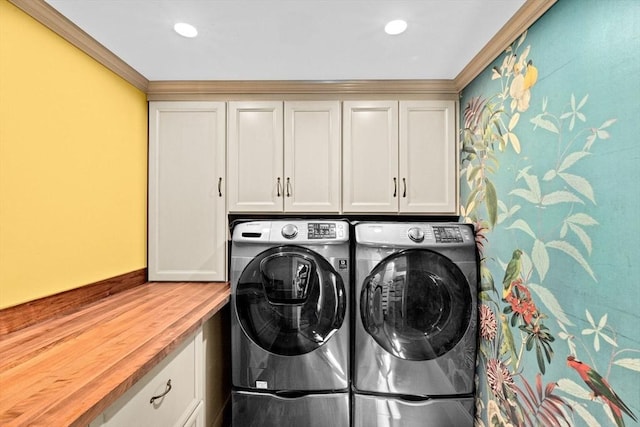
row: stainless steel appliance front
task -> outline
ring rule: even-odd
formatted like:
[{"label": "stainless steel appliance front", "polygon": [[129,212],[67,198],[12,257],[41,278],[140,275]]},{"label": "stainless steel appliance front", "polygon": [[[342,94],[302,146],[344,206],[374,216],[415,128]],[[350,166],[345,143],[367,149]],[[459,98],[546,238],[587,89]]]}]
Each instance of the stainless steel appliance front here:
[{"label": "stainless steel appliance front", "polygon": [[[433,424],[439,426],[455,426],[472,425],[472,406],[467,405],[473,393],[476,349],[478,263],[472,226],[462,224],[399,223],[361,223],[356,225],[354,304],[354,385],[355,426],[422,426],[431,424],[412,424],[410,419],[456,419],[453,423]],[[375,423],[385,418],[385,410],[393,423]],[[462,409],[462,418],[452,415]],[[443,396],[451,400],[439,401]]]},{"label": "stainless steel appliance front", "polygon": [[235,225],[232,238],[231,263],[232,350],[233,424],[239,426],[253,425],[251,419],[255,418],[260,426],[289,424],[291,414],[304,414],[299,408],[306,407],[308,416],[300,425],[314,425],[320,412],[330,407],[333,415],[345,414],[341,422],[332,421],[329,425],[349,426],[349,322],[347,298],[349,291],[349,224],[342,221],[257,221]]}]

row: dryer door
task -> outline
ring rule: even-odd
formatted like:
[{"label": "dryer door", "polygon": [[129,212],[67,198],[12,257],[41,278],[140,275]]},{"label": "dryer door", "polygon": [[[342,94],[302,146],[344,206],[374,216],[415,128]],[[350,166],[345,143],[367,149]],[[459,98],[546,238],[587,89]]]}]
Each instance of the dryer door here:
[{"label": "dryer door", "polygon": [[322,346],[342,325],[346,311],[346,296],[344,284],[341,277],[323,257],[306,248],[294,246],[281,246],[264,251],[254,258],[244,269],[239,279],[236,290],[236,309],[242,329],[252,341],[265,350],[280,355],[291,356],[305,354]]},{"label": "dryer door", "polygon": [[372,271],[363,283],[360,301],[361,320],[365,329],[381,347],[398,358],[409,360],[431,360],[443,355],[453,348],[463,337],[471,321],[472,305],[471,289],[465,276],[453,262],[441,254],[426,249],[413,249],[396,253],[382,260]]}]

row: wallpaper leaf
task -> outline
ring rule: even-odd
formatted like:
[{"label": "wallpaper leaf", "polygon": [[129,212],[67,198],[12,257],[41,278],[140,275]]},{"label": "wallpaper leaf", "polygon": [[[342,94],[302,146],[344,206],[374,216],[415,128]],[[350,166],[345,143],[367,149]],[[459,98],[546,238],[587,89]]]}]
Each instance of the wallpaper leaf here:
[{"label": "wallpaper leaf", "polygon": [[558,169],[558,172],[562,172],[566,170],[572,166],[581,159],[587,156],[591,155],[591,153],[584,151],[577,151],[567,155],[562,162]]},{"label": "wallpaper leaf", "polygon": [[535,125],[535,127],[539,127],[555,134],[561,133],[555,124],[549,120],[544,118],[545,114],[541,114],[536,116],[529,121]]},{"label": "wallpaper leaf", "polygon": [[567,221],[567,225],[580,240],[584,246],[587,251],[589,255],[591,255],[592,249],[592,243],[591,239],[584,229],[577,225]]},{"label": "wallpaper leaf", "polygon": [[567,191],[557,191],[544,195],[539,202],[543,205],[552,205],[562,203],[584,203],[580,198],[576,196],[572,193]]},{"label": "wallpaper leaf", "polygon": [[635,371],[640,372],[640,359],[629,358],[625,358],[623,359],[619,359],[613,362],[615,365],[619,366]]},{"label": "wallpaper leaf", "polygon": [[531,228],[527,223],[527,222],[522,219],[518,219],[513,222],[511,226],[507,227],[507,229],[518,229],[523,231],[529,235],[531,237],[535,239],[536,238],[535,234]]},{"label": "wallpaper leaf", "polygon": [[532,260],[535,267],[539,275],[540,281],[543,281],[549,269],[549,256],[544,243],[540,240],[536,239],[533,246],[532,253]]},{"label": "wallpaper leaf", "polygon": [[535,292],[540,298],[551,314],[555,317],[557,321],[561,322],[565,325],[574,326],[574,323],[570,321],[560,304],[552,292],[546,288],[534,283],[529,283],[529,288]]},{"label": "wallpaper leaf", "polygon": [[586,197],[595,204],[595,199],[593,189],[588,181],[584,178],[580,176],[575,175],[566,173],[558,173],[558,176],[562,178],[566,183],[581,194]]},{"label": "wallpaper leaf", "polygon": [[570,256],[577,261],[580,266],[591,276],[593,280],[597,282],[597,280],[593,271],[586,260],[574,246],[567,242],[563,241],[551,241],[546,243],[547,247],[557,249],[565,253]]}]

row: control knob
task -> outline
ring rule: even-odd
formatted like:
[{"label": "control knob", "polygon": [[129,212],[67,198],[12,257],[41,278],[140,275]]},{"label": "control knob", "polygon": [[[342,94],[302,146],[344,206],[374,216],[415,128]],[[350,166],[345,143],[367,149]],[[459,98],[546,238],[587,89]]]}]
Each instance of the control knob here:
[{"label": "control knob", "polygon": [[424,233],[422,229],[417,227],[413,227],[408,230],[408,235],[411,240],[418,243],[423,241],[425,236],[424,237]]},{"label": "control knob", "polygon": [[291,224],[287,224],[282,228],[281,232],[282,236],[286,238],[287,239],[293,239],[298,233],[298,229],[295,225]]}]

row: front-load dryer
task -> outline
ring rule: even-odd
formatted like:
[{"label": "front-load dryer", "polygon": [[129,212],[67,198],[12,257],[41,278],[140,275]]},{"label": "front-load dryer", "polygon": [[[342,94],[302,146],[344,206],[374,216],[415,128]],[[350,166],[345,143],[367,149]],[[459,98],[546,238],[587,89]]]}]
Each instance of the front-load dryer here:
[{"label": "front-load dryer", "polygon": [[240,427],[258,426],[262,427],[290,425],[347,427],[350,423],[349,378],[349,320],[347,299],[349,291],[349,222],[325,220],[276,220],[238,223],[232,230],[230,277],[231,282],[232,400],[232,425]]},{"label": "front-load dryer", "polygon": [[473,227],[467,224],[451,223],[364,223],[355,225],[354,341],[353,394],[354,427],[430,427],[457,427],[473,425],[474,402],[473,398],[477,332],[477,310],[478,260]]}]

